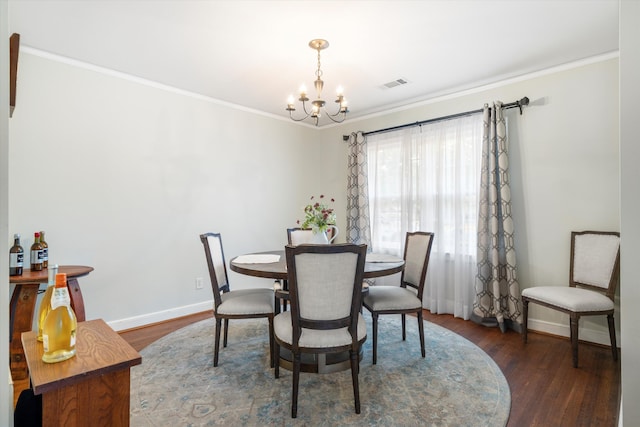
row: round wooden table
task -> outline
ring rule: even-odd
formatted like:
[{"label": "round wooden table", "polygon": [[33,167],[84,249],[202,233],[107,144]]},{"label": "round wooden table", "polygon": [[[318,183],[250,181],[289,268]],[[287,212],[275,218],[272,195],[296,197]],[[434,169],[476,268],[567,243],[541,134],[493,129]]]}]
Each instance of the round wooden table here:
[{"label": "round wooden table", "polygon": [[[276,262],[270,263],[237,263],[236,260],[240,257],[231,258],[230,265],[231,270],[244,275],[282,280],[287,280],[287,274],[285,254],[284,250],[271,251],[255,253],[247,255],[277,255],[281,258]],[[388,256],[388,262],[374,262],[366,261],[364,269],[364,278],[367,279],[391,275],[400,272],[404,269],[404,260],[396,257]],[[369,260],[371,256],[376,254],[367,254]],[[382,259],[378,255],[377,259]]]},{"label": "round wooden table", "polygon": [[[9,276],[9,282],[15,285],[10,304],[10,366],[13,379],[23,379],[28,377],[28,371],[21,340],[21,333],[32,330],[33,318],[36,307],[37,295],[40,284],[48,282],[48,268],[40,271],[33,271],[24,268],[22,276]],[[83,299],[78,278],[89,274],[94,268],[87,266],[68,266],[60,265],[57,273],[66,273],[71,305],[75,313],[78,322],[85,321],[85,312]]]},{"label": "round wooden table", "polygon": [[[287,274],[285,252],[281,250],[248,254],[249,256],[260,255],[278,255],[280,259],[276,262],[266,263],[238,263],[239,256],[230,260],[230,269],[241,274],[256,277],[269,278],[283,281],[285,293],[276,291],[276,299],[287,298],[286,286]],[[342,353],[318,354],[302,353],[301,358],[301,371],[315,373],[330,373],[350,369],[349,352],[340,352]],[[364,278],[368,279],[390,275],[401,272],[404,268],[405,263],[403,259],[386,255],[382,257],[378,254],[367,254],[368,259],[376,259],[376,261],[365,261]],[[293,361],[291,353],[281,346],[279,360],[280,366],[289,370],[293,370]],[[276,303],[278,313],[280,306]]]}]

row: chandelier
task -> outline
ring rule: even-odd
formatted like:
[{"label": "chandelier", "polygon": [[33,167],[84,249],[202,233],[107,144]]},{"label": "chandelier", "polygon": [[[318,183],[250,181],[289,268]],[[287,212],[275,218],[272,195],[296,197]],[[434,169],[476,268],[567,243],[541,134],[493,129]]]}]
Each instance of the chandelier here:
[{"label": "chandelier", "polygon": [[304,112],[304,117],[295,118],[292,112],[296,110],[294,106],[294,100],[293,95],[289,97],[286,110],[289,111],[290,118],[295,121],[301,121],[310,117],[315,121],[315,125],[318,126],[318,122],[322,111],[335,123],[339,123],[343,122],[348,112],[347,102],[343,95],[341,86],[337,90],[337,96],[334,102],[338,104],[337,110],[334,115],[330,113],[324,108],[326,103],[322,98],[322,91],[324,83],[321,77],[323,73],[321,69],[320,51],[329,47],[329,42],[322,39],[314,39],[309,42],[309,47],[317,51],[317,69],[315,73],[316,79],[314,83],[317,99],[311,101],[310,112],[307,108],[308,99],[305,86],[300,87],[300,94],[298,99],[302,104],[302,108]]}]

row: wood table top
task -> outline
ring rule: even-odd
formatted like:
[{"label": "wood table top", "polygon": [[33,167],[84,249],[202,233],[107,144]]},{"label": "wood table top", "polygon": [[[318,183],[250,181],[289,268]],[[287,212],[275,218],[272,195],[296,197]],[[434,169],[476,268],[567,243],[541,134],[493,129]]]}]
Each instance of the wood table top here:
[{"label": "wood table top", "polygon": [[[285,252],[281,250],[256,253],[251,255],[273,254],[280,256],[279,262],[270,263],[259,263],[247,264],[234,262],[239,257],[234,257],[230,262],[230,269],[238,273],[250,276],[287,280],[288,276],[286,267]],[[405,263],[403,259],[391,257],[389,262],[365,262],[364,274],[364,278],[374,278],[393,274],[403,271]]]},{"label": "wood table top", "polygon": [[77,323],[76,355],[64,361],[55,363],[46,363],[42,361],[43,349],[43,344],[37,341],[37,335],[35,331],[23,332],[22,337],[22,343],[24,348],[32,383],[34,394],[39,394],[84,381],[88,378],[106,374],[142,363],[142,356],[134,349],[117,333],[101,319]]},{"label": "wood table top", "polygon": [[[45,268],[39,271],[33,271],[30,269],[24,269],[22,275],[18,276],[10,276],[9,280],[11,284],[38,283],[48,283],[48,269]],[[67,278],[75,278],[87,275],[95,269],[89,266],[69,265],[60,265],[57,273],[66,273]]]}]

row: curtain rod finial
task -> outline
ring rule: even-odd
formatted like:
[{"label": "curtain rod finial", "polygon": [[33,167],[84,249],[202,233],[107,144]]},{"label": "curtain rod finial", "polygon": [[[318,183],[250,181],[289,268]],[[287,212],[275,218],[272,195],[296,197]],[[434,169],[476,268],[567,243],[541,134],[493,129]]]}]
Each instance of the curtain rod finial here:
[{"label": "curtain rod finial", "polygon": [[522,108],[523,106],[527,106],[529,103],[529,98],[527,97],[523,97],[523,98],[516,102],[520,112],[520,115],[522,115]]}]

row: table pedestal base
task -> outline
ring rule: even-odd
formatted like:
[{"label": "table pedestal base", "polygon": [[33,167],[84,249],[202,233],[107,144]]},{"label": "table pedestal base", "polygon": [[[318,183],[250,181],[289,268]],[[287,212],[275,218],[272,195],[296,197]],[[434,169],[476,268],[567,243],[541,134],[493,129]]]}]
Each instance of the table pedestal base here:
[{"label": "table pedestal base", "polygon": [[[306,353],[301,353],[301,372],[314,373],[318,373],[322,374],[342,371],[351,369],[349,351],[336,353],[322,353],[318,354]],[[279,366],[293,372],[293,354],[287,349],[280,346]],[[359,353],[359,360],[362,361],[363,357],[362,348]]]}]

